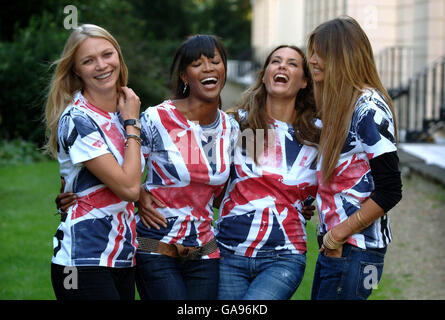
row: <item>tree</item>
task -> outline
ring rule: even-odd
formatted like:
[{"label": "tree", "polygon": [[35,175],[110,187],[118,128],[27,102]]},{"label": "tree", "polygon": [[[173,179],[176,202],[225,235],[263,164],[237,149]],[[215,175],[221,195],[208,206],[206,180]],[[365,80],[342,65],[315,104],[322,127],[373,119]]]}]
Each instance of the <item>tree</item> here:
[{"label": "tree", "polygon": [[43,145],[44,141],[44,127],[42,121],[46,94],[52,71],[48,66],[59,57],[70,31],[64,28],[64,15],[63,10],[66,5],[73,5],[77,8],[79,24],[90,23],[99,25],[110,31],[120,44],[129,72],[129,85],[141,98],[143,108],[157,104],[169,96],[169,68],[176,48],[187,36],[198,33],[211,33],[221,37],[228,50],[229,58],[248,57],[250,45],[250,0],[152,0],[148,1],[130,0],[62,0],[16,0],[13,6],[18,6],[20,10],[7,4],[0,14],[0,139],[20,138]]}]

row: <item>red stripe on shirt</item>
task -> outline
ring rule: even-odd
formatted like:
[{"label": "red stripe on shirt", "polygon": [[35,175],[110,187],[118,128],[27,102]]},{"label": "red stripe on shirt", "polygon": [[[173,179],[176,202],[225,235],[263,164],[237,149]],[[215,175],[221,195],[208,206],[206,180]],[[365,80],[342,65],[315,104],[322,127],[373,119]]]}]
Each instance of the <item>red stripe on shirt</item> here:
[{"label": "red stripe on shirt", "polygon": [[119,223],[117,228],[118,234],[114,240],[114,247],[112,251],[108,257],[107,264],[108,268],[113,266],[113,260],[116,255],[119,248],[120,242],[122,241],[124,232],[125,231],[125,227],[123,223],[122,218],[123,212],[120,212],[117,216],[118,221]]}]

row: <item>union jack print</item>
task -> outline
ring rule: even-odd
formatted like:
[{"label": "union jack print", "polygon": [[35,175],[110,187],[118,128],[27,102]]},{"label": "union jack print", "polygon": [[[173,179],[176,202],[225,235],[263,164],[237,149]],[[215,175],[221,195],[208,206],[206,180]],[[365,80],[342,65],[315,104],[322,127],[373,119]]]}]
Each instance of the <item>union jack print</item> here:
[{"label": "union jack print", "polygon": [[[135,265],[135,252],[137,247],[136,234],[136,226],[134,204],[120,199],[85,167],[82,163],[110,152],[121,166],[124,159],[125,133],[122,119],[118,113],[108,113],[90,104],[79,91],[74,97],[73,103],[66,108],[59,121],[58,128],[58,158],[60,166],[60,174],[66,181],[64,192],[74,192],[79,196],[76,203],[68,209],[67,214],[61,221],[53,241],[54,249],[53,263],[68,266],[86,266],[129,267]],[[144,166],[144,160],[141,154],[141,162]]]},{"label": "union jack print", "polygon": [[[219,211],[219,217],[216,223],[217,239],[219,244],[239,255],[250,257],[257,257],[275,250],[287,250],[293,253],[303,253],[307,251],[306,240],[305,220],[301,213],[303,202],[315,198],[317,189],[316,164],[317,152],[316,148],[303,145],[297,141],[292,125],[276,120],[271,120],[269,134],[263,151],[257,152],[257,163],[247,151],[249,145],[243,145],[241,135],[236,145],[234,159],[227,189]],[[240,111],[241,120],[248,116]]]},{"label": "union jack print", "polygon": [[[168,222],[166,227],[159,230],[145,228],[141,220],[137,222],[137,231],[139,236],[156,239],[166,243],[178,243],[188,246],[200,246],[210,241],[214,236],[212,223],[213,215],[213,201],[222,191],[229,175],[233,142],[239,129],[238,125],[235,120],[231,119],[222,111],[218,111],[217,119],[210,125],[204,126],[188,120],[179,112],[172,101],[168,100],[156,106],[148,108],[141,116],[142,127],[143,153],[147,163],[147,176],[145,188],[161,201],[166,207],[156,209],[165,216]],[[203,259],[219,258],[219,249]]]},{"label": "union jack print", "polygon": [[[325,233],[337,224],[342,222],[359,209],[363,201],[369,198],[374,189],[374,183],[369,164],[369,160],[385,153],[396,151],[396,147],[394,131],[394,124],[392,114],[384,99],[377,90],[367,90],[358,98],[352,118],[348,135],[335,170],[332,182],[323,186],[320,173],[322,160],[318,163],[317,172],[319,183],[317,198],[317,205],[321,223],[319,227],[321,233]],[[363,249],[370,248],[384,248],[391,240],[390,220],[388,215],[384,215],[363,231],[349,238],[347,242]]]}]

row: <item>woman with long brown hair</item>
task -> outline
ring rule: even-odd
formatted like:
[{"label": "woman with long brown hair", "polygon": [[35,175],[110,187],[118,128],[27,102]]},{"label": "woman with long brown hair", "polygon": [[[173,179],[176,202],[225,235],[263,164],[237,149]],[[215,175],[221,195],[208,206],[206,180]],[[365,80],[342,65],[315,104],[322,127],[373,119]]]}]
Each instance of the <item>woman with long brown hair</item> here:
[{"label": "woman with long brown hair", "polygon": [[311,76],[304,52],[297,47],[289,45],[281,45],[271,51],[259,73],[256,83],[248,90],[239,108],[232,113],[239,121],[242,131],[236,147],[231,173],[219,212],[219,217],[216,223],[216,235],[221,252],[220,271],[219,299],[274,300],[289,299],[297,289],[303,277],[306,263],[305,254],[307,250],[305,225],[306,221],[303,211],[303,206],[315,198],[317,187],[316,171],[317,145],[320,131],[316,124],[316,110],[313,96]]},{"label": "woman with long brown hair", "polygon": [[388,211],[401,200],[401,183],[396,144],[397,134],[394,108],[390,97],[380,81],[375,64],[371,45],[365,33],[356,21],[349,17],[342,17],[322,23],[311,33],[308,42],[308,54],[314,81],[315,99],[322,123],[319,160],[317,168],[319,186],[317,196],[317,203],[320,220],[319,230],[321,246],[315,272],[312,293],[312,299],[366,299],[381,278],[386,248],[391,239],[391,234]]}]

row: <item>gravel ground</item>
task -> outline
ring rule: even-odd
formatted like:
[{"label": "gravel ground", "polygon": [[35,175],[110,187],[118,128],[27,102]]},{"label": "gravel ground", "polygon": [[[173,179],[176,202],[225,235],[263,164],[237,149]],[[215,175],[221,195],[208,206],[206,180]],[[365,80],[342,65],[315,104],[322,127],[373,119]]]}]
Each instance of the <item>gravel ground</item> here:
[{"label": "gravel ground", "polygon": [[406,299],[411,300],[424,299],[433,300],[445,298],[445,187],[414,173],[408,173],[403,176],[403,198],[399,204],[390,211],[391,227],[393,236],[393,240],[389,246],[386,254],[383,277],[391,279],[391,285],[399,290],[390,290],[387,294],[390,299]]}]

